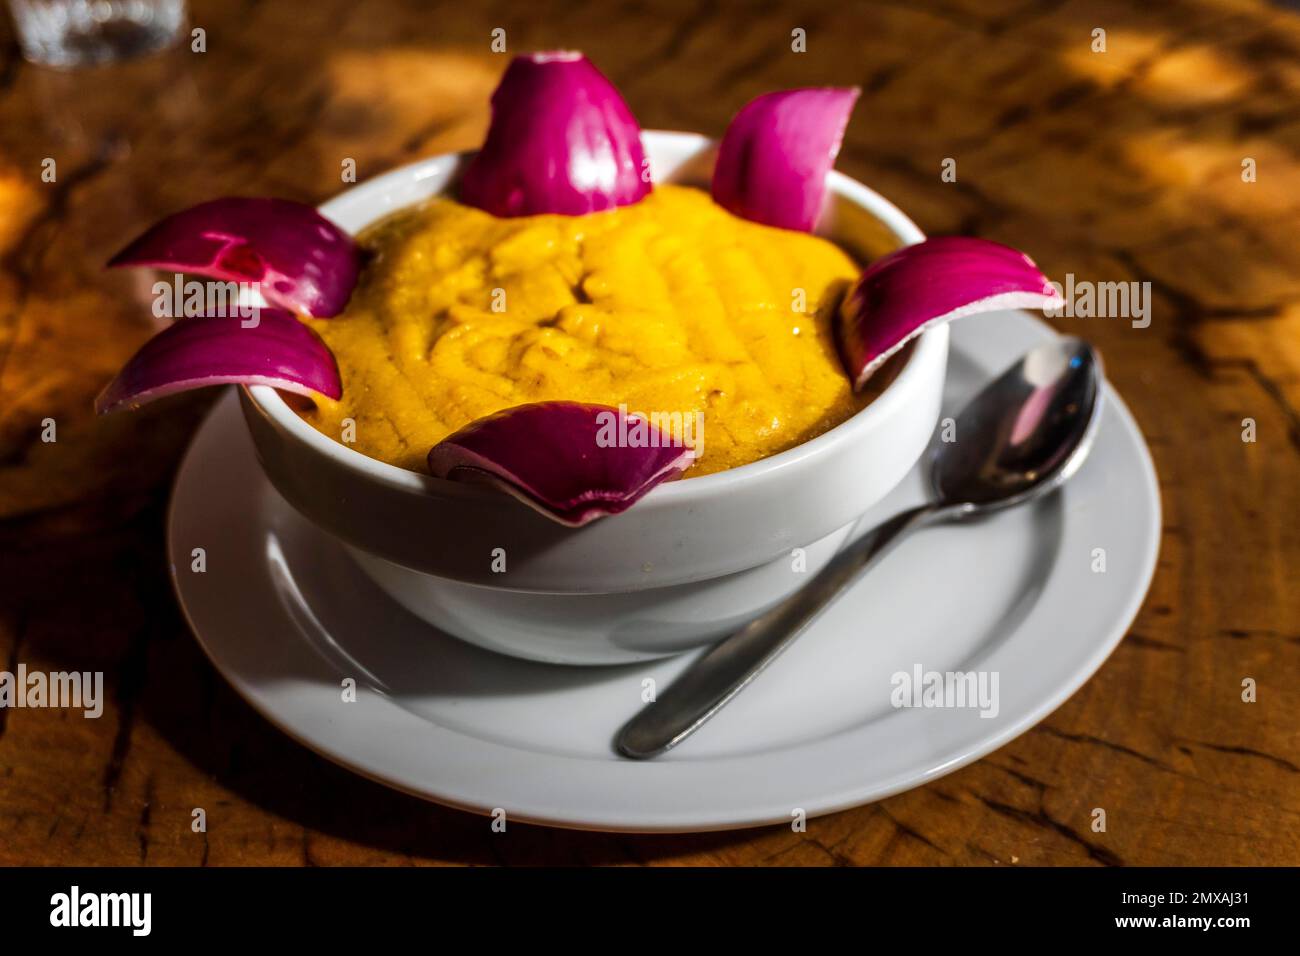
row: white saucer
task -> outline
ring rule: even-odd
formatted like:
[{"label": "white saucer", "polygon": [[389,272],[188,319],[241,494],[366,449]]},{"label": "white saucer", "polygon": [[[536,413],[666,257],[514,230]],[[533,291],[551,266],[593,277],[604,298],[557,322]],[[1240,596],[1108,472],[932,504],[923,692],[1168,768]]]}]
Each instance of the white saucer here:
[{"label": "white saucer", "polygon": [[[1122,638],[1145,595],[1157,558],[1161,512],[1153,464],[1134,421],[1113,390],[1107,389],[1102,427],[1091,457],[1059,497],[973,525],[927,529],[902,544],[820,619],[809,633],[697,735],[658,761],[634,762],[617,757],[610,744],[616,729],[640,707],[646,677],[664,688],[694,655],[619,668],[560,668],[497,656],[438,633],[394,604],[360,573],[340,547],[281,501],[260,471],[233,392],[220,401],[199,431],[180,469],[170,512],[169,547],[177,593],[199,641],[220,672],[270,721],[303,744],[359,773],[421,797],[479,812],[504,809],[508,820],[622,831],[691,831],[789,822],[798,809],[812,817],[891,795],[951,772],[1018,736],[1055,709],[1092,675]],[[974,390],[1052,332],[1024,313],[1001,313],[955,323],[944,415],[952,414]],[[998,673],[999,713],[988,719],[971,709],[894,709],[890,676],[919,664],[926,671],[985,671]],[[921,475],[915,472],[862,522],[867,527],[922,497]],[[191,571],[193,548],[206,550],[206,572]],[[356,679],[356,702],[343,702],[342,681]],[[1098,547],[1105,552],[1105,573],[1094,572]]]}]

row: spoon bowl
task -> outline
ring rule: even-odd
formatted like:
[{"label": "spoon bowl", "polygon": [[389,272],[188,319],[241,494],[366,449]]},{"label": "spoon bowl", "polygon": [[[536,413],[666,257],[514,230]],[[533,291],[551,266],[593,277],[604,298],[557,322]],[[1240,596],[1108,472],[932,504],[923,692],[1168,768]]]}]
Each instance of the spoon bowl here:
[{"label": "spoon bowl", "polygon": [[1071,337],[1064,337],[1034,349],[998,377],[961,411],[954,423],[953,440],[940,442],[930,457],[930,479],[938,502],[973,505],[971,511],[988,512],[1014,506],[1062,485],[1085,460],[1099,424],[1098,403],[1102,373],[1099,357],[1087,342]]}]

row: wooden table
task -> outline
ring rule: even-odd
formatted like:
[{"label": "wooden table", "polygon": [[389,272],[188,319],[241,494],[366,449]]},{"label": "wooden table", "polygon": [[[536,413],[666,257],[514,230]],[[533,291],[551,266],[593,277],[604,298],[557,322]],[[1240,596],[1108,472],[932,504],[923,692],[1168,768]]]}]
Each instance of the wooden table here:
[{"label": "wooden table", "polygon": [[[980,0],[824,4],[711,2],[357,3],[353,0],[244,4],[203,1],[192,9],[207,48],[67,75],[27,66],[7,43],[0,70],[0,669],[104,670],[110,699],[99,721],[56,710],[0,710],[0,863],[193,864],[543,863],[904,864],[1300,864],[1300,278],[1300,15],[1259,3],[991,2]],[[485,129],[487,98],[506,59],[488,50],[492,28],[505,27],[510,49],[583,48],[620,86],[644,126],[720,132],[736,107],[760,91],[799,85],[860,84],[864,90],[839,166],[893,199],[928,232],[976,234],[1028,249],[1051,276],[1152,283],[1152,323],[1142,330],[1121,319],[1059,318],[1058,327],[1096,341],[1155,454],[1164,502],[1163,545],[1155,582],[1131,633],[1096,677],[1039,727],[975,765],[897,798],[810,822],[807,834],[780,828],[698,836],[628,837],[517,827],[493,836],[485,819],[425,804],[355,777],[291,742],[250,710],[205,661],[181,618],[166,575],[162,522],[175,463],[212,397],[182,399],[161,410],[95,420],[92,397],[151,330],[138,276],[103,271],[104,260],[145,223],[201,199],[238,192],[318,201],[339,190],[341,162],[354,158],[361,179],[422,156],[478,144]],[[193,807],[206,808],[208,833],[191,831]],[[807,31],[807,54],[791,53],[792,29]],[[1107,832],[1092,832],[1092,808],[1107,809]],[[1242,702],[1245,677],[1257,681],[1258,702]],[[944,159],[956,159],[957,182],[940,179]],[[55,420],[57,442],[41,441],[43,419]],[[55,182],[41,180],[44,159],[56,161]],[[1257,441],[1242,441],[1245,418],[1254,419]],[[1243,181],[1244,159],[1253,158],[1257,181]],[[1105,30],[1106,52],[1094,52],[1094,29]]]}]

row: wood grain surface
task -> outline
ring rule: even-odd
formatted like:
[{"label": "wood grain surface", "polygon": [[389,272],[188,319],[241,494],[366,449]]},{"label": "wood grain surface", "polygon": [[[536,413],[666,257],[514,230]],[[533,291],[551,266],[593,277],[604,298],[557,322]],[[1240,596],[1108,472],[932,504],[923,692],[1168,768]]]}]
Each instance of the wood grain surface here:
[{"label": "wood grain surface", "polygon": [[[381,864],[385,863],[802,864],[1300,864],[1300,304],[1300,16],[1286,5],[1198,0],[1154,3],[928,0],[863,3],[620,2],[203,2],[191,8],[208,46],[112,67],[58,74],[20,62],[7,24],[0,45],[0,669],[104,670],[109,702],[98,721],[57,710],[0,710],[0,864]],[[425,804],[351,775],[293,743],[252,712],[211,668],[188,633],[168,584],[162,525],[175,463],[212,396],[193,396],[134,416],[92,417],[93,395],[151,331],[146,278],[101,268],[123,241],[164,213],[221,194],[270,194],[316,202],[340,190],[340,162],[355,158],[361,180],[422,156],[478,144],[487,124],[487,98],[506,60],[488,50],[492,28],[505,28],[511,50],[580,47],[619,85],[644,126],[721,132],[735,108],[760,91],[799,85],[860,84],[864,91],[838,166],[893,199],[928,232],[975,234],[1026,248],[1052,276],[1152,283],[1150,327],[1115,319],[1059,318],[1058,328],[1093,339],[1151,445],[1164,498],[1163,546],[1154,585],[1129,635],[1093,680],[1037,728],[967,769],[881,803],[811,821],[805,834],[784,827],[697,836],[627,837],[515,826],[493,835],[486,819]],[[792,29],[807,30],[807,53],[790,51]],[[208,832],[191,831],[193,807],[206,808]],[[1091,830],[1093,807],[1107,809],[1106,833]],[[1242,679],[1257,681],[1258,701],[1242,702]],[[943,159],[956,159],[957,182],[941,180]],[[57,442],[41,441],[42,420],[56,421]],[[44,159],[57,161],[56,181],[41,181]],[[1257,441],[1242,441],[1243,419],[1256,422]],[[1106,30],[1106,52],[1093,52],[1093,30]]]}]

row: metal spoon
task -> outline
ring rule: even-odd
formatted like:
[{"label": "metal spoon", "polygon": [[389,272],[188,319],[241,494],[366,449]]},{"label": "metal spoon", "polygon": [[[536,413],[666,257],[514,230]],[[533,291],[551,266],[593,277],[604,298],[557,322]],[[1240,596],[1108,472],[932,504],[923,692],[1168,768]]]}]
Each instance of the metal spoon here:
[{"label": "metal spoon", "polygon": [[660,755],[692,734],[751,682],[816,619],[822,611],[907,533],[929,525],[990,514],[1050,494],[1072,476],[1086,458],[1099,424],[1102,373],[1099,358],[1088,344],[1076,338],[1060,338],[1033,349],[979,393],[955,420],[955,440],[938,444],[930,455],[930,476],[936,500],[900,513],[838,553],[808,584],[705,654],[651,704],[629,721],[615,738],[618,752],[638,760]]}]

